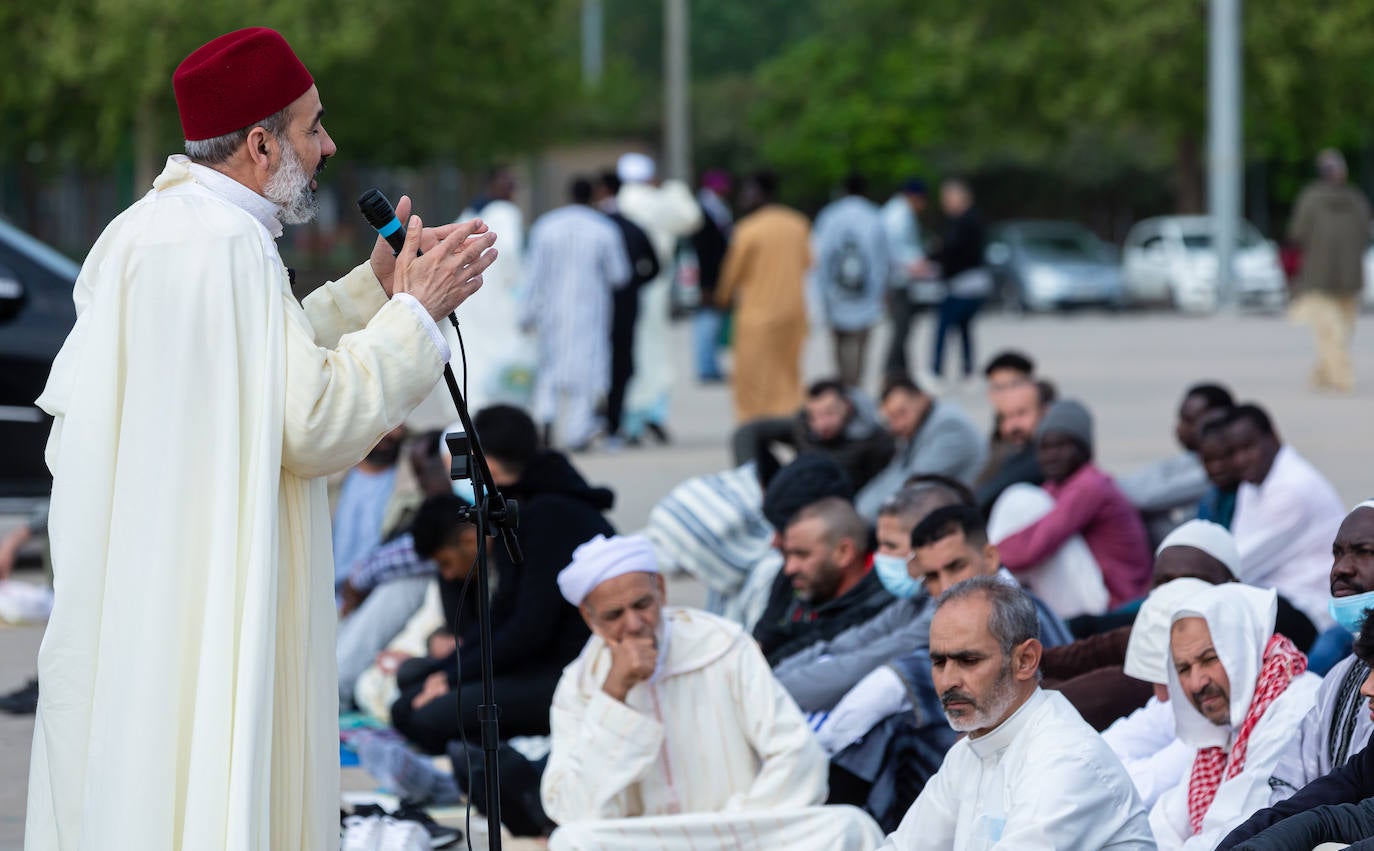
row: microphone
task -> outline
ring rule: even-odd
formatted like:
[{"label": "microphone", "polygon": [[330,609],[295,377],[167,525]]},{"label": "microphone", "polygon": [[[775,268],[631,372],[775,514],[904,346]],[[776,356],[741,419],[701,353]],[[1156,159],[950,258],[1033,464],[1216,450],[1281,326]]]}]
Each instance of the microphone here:
[{"label": "microphone", "polygon": [[[387,197],[378,189],[372,188],[363,193],[357,200],[358,208],[365,219],[392,248],[395,255],[399,255],[405,244],[405,229],[397,217],[394,207]],[[417,256],[421,253],[417,249]]]}]

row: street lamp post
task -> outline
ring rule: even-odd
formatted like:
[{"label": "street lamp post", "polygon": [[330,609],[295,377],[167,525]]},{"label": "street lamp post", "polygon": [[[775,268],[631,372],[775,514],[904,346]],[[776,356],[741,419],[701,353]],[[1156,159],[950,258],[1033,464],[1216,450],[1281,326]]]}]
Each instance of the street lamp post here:
[{"label": "street lamp post", "polygon": [[1229,306],[1235,303],[1235,279],[1233,263],[1240,228],[1243,156],[1242,143],[1241,0],[1210,0],[1209,56],[1209,209],[1217,261],[1217,285],[1220,304]]},{"label": "street lamp post", "polygon": [[665,113],[664,118],[664,150],[666,157],[666,177],[690,181],[691,177],[690,148],[689,59],[688,0],[664,0]]}]

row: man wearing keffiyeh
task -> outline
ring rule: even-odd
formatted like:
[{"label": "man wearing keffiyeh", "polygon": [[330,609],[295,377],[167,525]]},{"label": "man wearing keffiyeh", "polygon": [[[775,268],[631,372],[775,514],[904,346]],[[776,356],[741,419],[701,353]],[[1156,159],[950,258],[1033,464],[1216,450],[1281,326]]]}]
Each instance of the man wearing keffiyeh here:
[{"label": "man wearing keffiyeh", "polygon": [[1321,679],[1306,671],[1306,659],[1287,638],[1274,632],[1277,599],[1275,591],[1230,583],[1213,587],[1181,604],[1171,617],[1169,689],[1178,738],[1197,749],[1187,780],[1161,797],[1151,813],[1150,823],[1161,851],[1213,849],[1225,834],[1268,802],[1268,776],[1314,700]]}]

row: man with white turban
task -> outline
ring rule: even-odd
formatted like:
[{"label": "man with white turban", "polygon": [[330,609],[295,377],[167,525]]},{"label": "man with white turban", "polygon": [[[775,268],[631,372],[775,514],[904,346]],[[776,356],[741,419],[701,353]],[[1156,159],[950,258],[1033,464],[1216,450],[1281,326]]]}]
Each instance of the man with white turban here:
[{"label": "man with white turban", "polygon": [[558,585],[567,600],[578,607],[594,634],[579,657],[566,669],[556,691],[551,712],[552,750],[541,788],[544,809],[561,826],[551,837],[550,848],[606,851],[716,847],[751,849],[872,849],[882,840],[880,829],[865,813],[853,807],[821,807],[827,792],[826,759],[793,701],[775,680],[757,645],[737,625],[698,610],[663,606],[664,587],[651,544],[644,536],[598,537],[577,548],[572,563],[559,574]]},{"label": "man with white turban", "polygon": [[1171,617],[1168,685],[1178,738],[1196,750],[1187,780],[1164,794],[1151,811],[1150,824],[1161,851],[1213,849],[1225,835],[1269,801],[1269,775],[1315,699],[1321,678],[1306,672],[1306,657],[1285,637],[1273,631],[1278,601],[1275,591],[1228,582],[1202,592],[1181,604]]},{"label": "man with white turban", "polygon": [[634,333],[634,373],[627,388],[625,437],[636,440],[646,428],[658,439],[665,442],[669,395],[673,381],[670,331],[671,287],[675,269],[674,254],[678,240],[693,233],[701,224],[702,212],[690,188],[680,180],[667,180],[658,185],[655,161],[646,155],[632,152],[621,156],[617,164],[617,175],[622,184],[616,199],[619,212],[645,232],[653,244],[659,262],[660,274],[639,289],[639,312]]}]

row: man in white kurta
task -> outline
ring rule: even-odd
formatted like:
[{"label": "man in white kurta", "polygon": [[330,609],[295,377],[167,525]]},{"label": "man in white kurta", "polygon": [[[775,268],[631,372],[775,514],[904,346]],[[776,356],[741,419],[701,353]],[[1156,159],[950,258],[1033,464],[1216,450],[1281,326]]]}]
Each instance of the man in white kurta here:
[{"label": "man in white kurta", "polygon": [[970,734],[956,743],[883,848],[906,851],[1053,851],[1057,849],[1154,849],[1145,810],[1119,760],[1062,695],[1038,688],[1041,649],[1035,607],[1025,592],[990,575],[961,582],[940,597],[931,627],[930,652],[934,684],[953,728]]},{"label": "man in white kurta", "polygon": [[41,694],[34,739],[25,847],[117,851],[324,849],[336,847],[338,786],[333,574],[325,476],[351,467],[431,389],[448,354],[432,320],[476,290],[490,234],[453,253],[475,229],[468,224],[431,232],[425,258],[413,259],[422,232],[413,218],[399,263],[381,242],[370,261],[298,304],[274,243],[283,222],[307,219],[318,164],[336,149],[320,123],[321,101],[310,77],[278,33],[256,27],[220,37],[189,56],[174,77],[189,152],[210,150],[203,140],[230,136],[230,153],[211,167],[173,156],[150,193],[110,224],[90,253],[76,284],[77,323],[56,360],[39,405],[56,417],[46,456],[55,478],[50,522],[57,601],[39,655]]},{"label": "man in white kurta", "polygon": [[[1229,832],[1269,803],[1269,777],[1289,741],[1296,735],[1305,714],[1313,705],[1321,679],[1305,671],[1306,659],[1273,629],[1278,605],[1276,592],[1233,582],[1210,588],[1180,604],[1172,616],[1168,687],[1178,738],[1197,750],[1192,767],[1181,783],[1161,797],[1150,812],[1150,824],[1161,850],[1211,851]],[[1214,780],[1205,788],[1209,756]]]},{"label": "man in white kurta", "polygon": [[545,430],[557,424],[560,443],[575,450],[586,448],[596,430],[595,405],[609,388],[612,290],[627,283],[632,272],[622,237],[610,218],[590,206],[591,186],[580,178],[572,183],[572,203],[541,216],[531,228],[525,301],[522,307],[522,326],[536,331],[538,354],[532,417]]},{"label": "man in white kurta", "polygon": [[560,826],[549,842],[553,850],[637,851],[648,848],[675,851],[700,848],[853,850],[874,848],[882,838],[879,828],[865,813],[853,807],[821,807],[827,793],[826,760],[795,704],[773,677],[755,642],[735,624],[698,610],[662,607],[663,589],[651,544],[641,536],[606,538],[599,536],[578,549],[572,564],[559,575],[560,589],[582,612],[594,634],[580,656],[566,669],[554,696],[551,716],[552,749],[541,787],[544,810]]},{"label": "man in white kurta", "polygon": [[617,173],[622,185],[616,200],[619,211],[647,234],[655,249],[660,265],[660,275],[640,288],[638,317],[634,335],[634,374],[627,389],[625,435],[630,438],[638,437],[648,425],[663,430],[667,420],[669,397],[673,381],[670,319],[672,282],[676,267],[675,252],[678,240],[694,232],[701,224],[702,210],[685,182],[673,178],[655,186],[656,166],[652,159],[642,154],[628,152],[618,160]]}]

